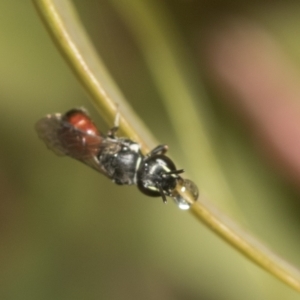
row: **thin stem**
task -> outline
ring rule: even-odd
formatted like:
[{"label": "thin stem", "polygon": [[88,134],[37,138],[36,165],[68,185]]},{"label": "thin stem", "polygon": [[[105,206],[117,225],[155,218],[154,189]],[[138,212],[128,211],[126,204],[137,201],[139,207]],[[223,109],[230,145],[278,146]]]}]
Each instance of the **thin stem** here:
[{"label": "thin stem", "polygon": [[[99,111],[102,117],[110,124],[112,124],[117,110],[116,103],[120,106],[120,126],[124,134],[141,144],[144,153],[148,152],[155,144],[154,140],[148,131],[142,123],[136,116],[125,101],[124,98],[110,77],[99,57],[88,38],[80,22],[70,1],[66,0],[34,0],[37,8],[52,36],[56,44],[59,48],[81,82],[89,93],[94,104]],[[299,271],[295,269],[262,245],[251,236],[247,234],[240,229],[230,220],[219,212],[208,202],[202,196],[195,204],[189,195],[184,195],[188,203],[193,203],[191,211],[196,217],[238,250],[257,264],[296,290],[300,292],[300,276]]]},{"label": "thin stem", "polygon": [[34,2],[42,18],[54,41],[80,81],[91,96],[91,100],[105,121],[111,125],[118,111],[120,115],[120,131],[124,133],[140,144],[144,152],[148,152],[149,148],[145,145],[152,147],[156,144],[153,137],[127,103],[123,96],[110,76],[99,56],[87,36],[87,34],[82,26],[71,1],[67,0],[35,0]]},{"label": "thin stem", "polygon": [[179,142],[188,151],[182,151],[185,156],[185,168],[189,168],[194,178],[201,182],[201,189],[209,192],[212,199],[219,199],[235,204],[234,196],[218,162],[216,152],[212,144],[211,131],[212,123],[207,126],[208,120],[215,119],[204,89],[201,84],[201,80],[197,80],[197,74],[188,59],[189,55],[179,37],[176,29],[161,1],[145,0],[110,0],[130,28],[147,64],[150,73],[168,113]]},{"label": "thin stem", "polygon": [[296,290],[300,292],[300,271],[288,263],[265,246],[259,241],[241,228],[216,208],[202,195],[192,206],[191,211],[195,217],[206,225],[245,256],[261,267]]}]

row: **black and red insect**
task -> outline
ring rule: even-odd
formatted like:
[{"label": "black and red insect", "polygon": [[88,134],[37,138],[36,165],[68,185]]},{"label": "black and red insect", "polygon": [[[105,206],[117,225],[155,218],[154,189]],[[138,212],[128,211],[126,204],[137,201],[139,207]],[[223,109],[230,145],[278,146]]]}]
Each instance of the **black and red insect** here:
[{"label": "black and red insect", "polygon": [[161,196],[164,202],[167,202],[166,197],[171,195],[183,170],[177,170],[172,160],[165,155],[168,149],[167,145],[159,145],[146,155],[141,153],[139,144],[129,139],[115,136],[118,129],[118,124],[109,130],[106,135],[102,134],[97,128],[89,116],[86,110],[81,108],[71,110],[64,114],[51,114],[39,120],[36,125],[36,129],[40,138],[46,143],[47,147],[59,155],[66,155],[76,159],[88,165],[106,176],[118,185],[137,185],[140,191],[148,196],[155,197]]}]

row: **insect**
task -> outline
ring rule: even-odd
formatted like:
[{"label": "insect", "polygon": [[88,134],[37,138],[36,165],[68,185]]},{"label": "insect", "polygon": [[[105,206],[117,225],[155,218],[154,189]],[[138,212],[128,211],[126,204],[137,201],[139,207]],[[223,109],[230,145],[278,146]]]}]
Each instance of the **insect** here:
[{"label": "insect", "polygon": [[166,196],[171,196],[172,191],[176,188],[177,181],[182,178],[178,174],[185,172],[182,170],[177,170],[172,160],[165,155],[168,149],[168,145],[160,145],[155,148],[146,155],[142,155],[139,144],[127,138],[117,137],[116,133],[118,129],[118,122],[115,122],[115,126],[110,129],[105,135],[99,131],[84,108],[74,108],[64,114],[51,114],[39,120],[36,124],[36,129],[39,136],[45,143],[49,149],[53,150],[58,155],[62,156],[66,155],[82,162],[108,177],[115,183],[119,185],[136,185],[142,193],[152,197],[162,197],[164,203],[168,202]]}]

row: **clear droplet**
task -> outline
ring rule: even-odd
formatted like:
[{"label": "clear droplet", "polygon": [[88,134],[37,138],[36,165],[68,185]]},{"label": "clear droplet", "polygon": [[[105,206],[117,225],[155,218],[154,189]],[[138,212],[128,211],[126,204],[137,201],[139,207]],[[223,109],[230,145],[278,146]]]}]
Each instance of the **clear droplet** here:
[{"label": "clear droplet", "polygon": [[[179,193],[176,189],[171,196],[180,209],[184,210],[188,210],[195,201],[197,201],[199,193],[198,188],[195,183],[188,179],[182,179],[178,180],[178,187]],[[191,201],[190,198],[194,202],[189,202]]]}]

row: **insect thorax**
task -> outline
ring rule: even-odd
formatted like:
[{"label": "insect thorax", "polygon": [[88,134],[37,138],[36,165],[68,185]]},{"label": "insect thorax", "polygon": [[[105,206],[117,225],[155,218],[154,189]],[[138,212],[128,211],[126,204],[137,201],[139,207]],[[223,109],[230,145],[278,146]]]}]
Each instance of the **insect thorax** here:
[{"label": "insect thorax", "polygon": [[140,146],[130,140],[121,138],[107,138],[102,147],[98,156],[99,162],[107,176],[112,179],[113,182],[120,185],[131,185],[136,183],[136,176],[137,170],[142,159],[142,155],[140,151]]}]

